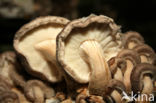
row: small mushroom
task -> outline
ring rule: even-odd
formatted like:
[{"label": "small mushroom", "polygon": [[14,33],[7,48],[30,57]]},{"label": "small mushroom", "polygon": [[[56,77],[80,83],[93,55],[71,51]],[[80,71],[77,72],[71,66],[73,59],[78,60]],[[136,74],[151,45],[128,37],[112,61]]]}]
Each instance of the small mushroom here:
[{"label": "small mushroom", "polygon": [[24,73],[22,73],[20,64],[17,62],[17,60],[15,52],[11,51],[7,51],[7,52],[2,53],[0,57],[0,64],[1,62],[0,67],[0,75],[4,77],[5,79],[6,77],[6,81],[8,81],[13,87],[17,86],[24,87],[25,83]]},{"label": "small mushroom", "polygon": [[125,72],[126,65],[126,61],[122,58],[112,57],[108,62],[109,67],[112,74],[112,78],[120,81],[123,81],[123,73],[121,72]]},{"label": "small mushroom", "polygon": [[138,53],[133,50],[128,49],[124,49],[120,52],[119,52],[117,56],[118,58],[122,58],[126,60],[126,67],[124,71],[126,72],[123,72],[124,78],[123,82],[124,82],[126,89],[127,92],[130,92],[131,90],[130,76],[132,71],[135,66],[141,62],[139,55],[137,54]]},{"label": "small mushroom", "polygon": [[113,79],[112,79],[107,86],[107,98],[110,97],[112,97],[113,100],[110,101],[115,101],[115,103],[121,103],[122,101],[122,92],[126,90],[126,89],[124,85],[121,81]]},{"label": "small mushroom", "polygon": [[24,93],[25,95],[28,99],[29,100],[35,103],[44,103],[45,100],[43,99],[48,99],[54,96],[55,95],[54,90],[47,85],[42,82],[43,81],[37,80],[29,80],[26,84],[24,89]]},{"label": "small mushroom", "polygon": [[[8,95],[1,98],[3,99],[6,98],[6,100],[12,99],[9,101],[14,101],[12,100],[17,99],[16,96],[16,94],[19,100],[19,103],[30,103],[26,98],[24,95],[23,90],[19,89],[20,88],[16,87],[20,85],[17,85],[13,84],[15,85],[10,84],[10,81],[9,83],[5,77],[0,75],[0,95]],[[13,78],[17,77],[18,78],[15,74],[14,76],[16,76]],[[9,91],[10,95],[7,94]],[[15,102],[10,102],[13,103]],[[18,79],[17,81],[19,81]],[[1,103],[1,99],[0,102]]]},{"label": "small mushroom", "polygon": [[9,71],[14,70],[15,70],[16,66],[15,61],[16,63],[16,57],[15,59],[16,56],[14,52],[12,51],[8,51],[3,53],[0,55],[0,75],[1,75],[6,78],[6,82],[7,81],[11,84],[13,85],[13,82],[9,74]]},{"label": "small mushroom", "polygon": [[134,49],[139,55],[141,59],[141,63],[149,63],[155,65],[156,65],[156,55],[153,49],[149,46],[145,44],[141,44],[143,45],[139,45],[134,48]]},{"label": "small mushroom", "polygon": [[133,31],[130,31],[123,34],[122,42],[125,49],[132,49],[136,46],[144,43],[144,40],[142,36],[137,32]]},{"label": "small mushroom", "polygon": [[112,19],[105,16],[99,15],[101,16],[92,15],[91,16],[73,21],[68,24],[58,36],[57,39],[57,59],[59,63],[62,68],[66,73],[69,76],[74,80],[79,83],[88,83],[89,81],[89,90],[90,94],[99,95],[104,95],[105,91],[105,86],[109,81],[111,78],[111,76],[109,68],[107,62],[110,58],[116,56],[118,51],[120,51],[122,47],[121,48],[121,43],[119,31],[120,31],[118,26],[114,23]]},{"label": "small mushroom", "polygon": [[153,89],[154,89],[153,86],[154,88],[154,83],[156,79],[156,67],[150,64],[146,63],[143,63],[136,65],[132,71],[131,76],[131,83],[133,92],[136,94],[139,92],[144,94],[148,94],[152,93]]},{"label": "small mushroom", "polygon": [[22,90],[21,90],[17,88],[14,88],[10,91],[14,91],[12,92],[16,93],[19,98],[20,103],[30,103],[30,101],[28,101],[28,100],[25,96]]},{"label": "small mushroom", "polygon": [[[23,73],[19,71],[16,70],[18,69],[13,69],[15,70],[10,70],[9,75],[11,79],[13,82],[14,86],[17,86],[23,89],[26,84],[26,78],[25,78]],[[21,73],[21,74],[20,75],[20,73]]]},{"label": "small mushroom", "polygon": [[20,28],[20,29],[16,34],[14,38],[14,47],[18,55],[18,56],[26,70],[32,75],[38,77],[38,78],[46,80],[53,83],[56,82],[58,82],[62,80],[62,75],[58,68],[56,64],[56,58],[55,54],[56,50],[56,37],[61,31],[64,27],[69,21],[67,19],[59,17],[52,16],[49,16],[45,17],[40,17],[34,20]]},{"label": "small mushroom", "polygon": [[19,99],[16,93],[15,93],[11,91],[3,91],[5,92],[1,92],[0,95],[0,103],[20,103],[19,100]]},{"label": "small mushroom", "polygon": [[12,87],[12,85],[8,82],[6,78],[1,75],[0,76],[0,93],[7,91],[9,91]]}]

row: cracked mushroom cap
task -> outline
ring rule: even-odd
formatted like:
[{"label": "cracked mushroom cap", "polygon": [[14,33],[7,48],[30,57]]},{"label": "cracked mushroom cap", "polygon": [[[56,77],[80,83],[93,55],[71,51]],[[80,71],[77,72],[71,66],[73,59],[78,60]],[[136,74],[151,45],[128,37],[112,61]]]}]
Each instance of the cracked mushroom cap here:
[{"label": "cracked mushroom cap", "polygon": [[[89,82],[90,75],[91,69],[90,71],[90,67],[86,61],[87,57],[85,54],[81,54],[81,52],[80,48],[86,50],[86,53],[91,53],[88,55],[97,54],[92,51],[92,50],[95,50],[95,47],[99,47],[100,49],[99,53],[100,52],[102,52],[102,56],[104,53],[104,57],[106,61],[110,59],[112,57],[116,56],[117,52],[120,51],[121,48],[120,33],[119,34],[120,29],[114,22],[111,18],[105,16],[99,15],[101,16],[92,15],[88,17],[75,20],[69,23],[58,36],[57,39],[57,59],[61,66],[67,74],[75,80],[80,83],[85,83]],[[88,43],[87,42],[87,41],[91,42],[96,45],[99,45],[93,47],[92,43],[90,46],[90,47],[87,48]],[[80,44],[84,44],[83,46]],[[91,48],[93,49],[91,50],[89,50]],[[97,51],[98,52],[99,48]],[[84,45],[84,49],[83,47]]]},{"label": "cracked mushroom cap", "polygon": [[134,48],[134,49],[139,55],[141,59],[141,62],[144,63],[149,63],[155,65],[156,65],[156,55],[153,49],[149,46],[145,44],[141,44],[143,45],[139,45]]},{"label": "cracked mushroom cap", "polygon": [[[152,85],[154,85],[154,83],[156,80],[156,67],[150,64],[146,63],[140,63],[142,64],[138,64],[132,71],[131,76],[131,81],[132,89],[134,92],[135,93],[142,92],[143,89],[145,85],[142,84],[144,84],[143,81],[144,76],[149,76],[153,82]],[[146,88],[148,90],[151,88]],[[147,81],[146,84],[148,84]],[[149,85],[151,85],[150,83]]]},{"label": "cracked mushroom cap", "polygon": [[122,41],[124,48],[128,49],[132,49],[136,46],[144,43],[144,39],[138,32],[132,31],[128,31],[130,32],[126,32],[126,33],[121,36],[123,36]]},{"label": "cracked mushroom cap", "polygon": [[[55,51],[56,53],[56,37],[58,34],[64,27],[69,21],[67,19],[59,17],[52,16],[49,16],[45,17],[40,17],[34,20],[20,28],[20,29],[16,34],[14,38],[14,47],[19,57],[27,71],[32,75],[33,75],[41,79],[43,79],[52,82],[57,82],[61,80],[62,79],[62,75],[61,74],[57,68],[55,60],[56,56]],[[52,54],[53,57],[49,56],[49,54]]]}]

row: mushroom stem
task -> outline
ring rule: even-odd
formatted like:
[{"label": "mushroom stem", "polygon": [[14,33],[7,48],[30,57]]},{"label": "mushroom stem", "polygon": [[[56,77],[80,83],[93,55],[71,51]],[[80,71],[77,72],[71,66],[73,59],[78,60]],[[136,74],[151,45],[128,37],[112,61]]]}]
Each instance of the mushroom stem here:
[{"label": "mushroom stem", "polygon": [[122,82],[123,80],[123,75],[121,69],[117,68],[117,70],[115,74],[114,75],[114,79],[118,80]]},{"label": "mushroom stem", "polygon": [[116,90],[114,90],[111,94],[112,98],[113,97],[115,101],[115,103],[122,103],[122,97],[118,91]]},{"label": "mushroom stem", "polygon": [[154,89],[153,86],[153,82],[149,76],[144,76],[143,83],[144,86],[142,92],[144,94],[148,94],[152,93],[153,89]]},{"label": "mushroom stem", "polygon": [[146,56],[142,55],[140,55],[141,61],[141,63],[149,63],[148,58]]},{"label": "mushroom stem", "polygon": [[42,54],[45,58],[46,59],[49,61],[50,61],[55,64],[56,60],[56,40],[54,39],[49,39],[51,40],[46,40],[38,43],[38,44],[35,45],[35,49],[36,49],[42,53]]},{"label": "mushroom stem", "polygon": [[80,55],[88,64],[89,62],[89,64],[91,68],[90,78],[89,85],[89,93],[91,94],[104,96],[105,94],[106,89],[106,85],[108,84],[111,79],[111,75],[110,71],[108,67],[108,65],[105,59],[104,60],[104,55],[102,49],[100,45],[97,41],[93,40],[88,40],[86,41],[85,41],[81,44],[79,49],[80,51]]},{"label": "mushroom stem", "polygon": [[127,68],[124,74],[124,82],[126,89],[127,92],[130,92],[131,90],[131,84],[130,79],[131,73],[133,69],[133,65],[131,61],[130,60],[126,60],[127,64]]}]

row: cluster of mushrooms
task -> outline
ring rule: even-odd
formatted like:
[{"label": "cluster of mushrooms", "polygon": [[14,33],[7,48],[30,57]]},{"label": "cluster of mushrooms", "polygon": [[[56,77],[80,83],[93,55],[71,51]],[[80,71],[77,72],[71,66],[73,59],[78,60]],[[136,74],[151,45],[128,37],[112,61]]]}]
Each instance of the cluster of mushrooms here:
[{"label": "cluster of mushrooms", "polygon": [[[23,26],[15,35],[13,43],[15,51],[8,51],[0,54],[0,103],[126,103],[130,101],[122,100],[123,92],[128,94],[129,96],[131,92],[143,94],[155,94],[156,90],[156,55],[153,49],[145,43],[143,37],[139,33],[132,31],[121,33],[120,26],[116,25],[112,19],[102,15],[98,16],[94,15],[90,15],[90,16],[70,21],[61,17],[52,16],[40,17]],[[146,100],[139,103],[148,103]]]}]

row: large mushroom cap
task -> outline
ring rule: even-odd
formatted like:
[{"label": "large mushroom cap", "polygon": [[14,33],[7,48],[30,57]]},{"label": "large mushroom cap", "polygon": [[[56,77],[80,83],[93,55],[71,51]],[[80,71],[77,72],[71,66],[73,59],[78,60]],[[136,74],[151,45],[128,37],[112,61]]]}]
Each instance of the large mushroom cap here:
[{"label": "large mushroom cap", "polygon": [[[86,83],[89,81],[90,67],[87,62],[86,63],[80,55],[80,46],[82,43],[87,43],[85,44],[83,45],[88,45],[86,44],[88,43],[84,41],[93,41],[98,47],[102,48],[102,51],[104,55],[105,60],[107,61],[112,57],[116,56],[116,55],[121,48],[120,34],[119,33],[120,28],[116,25],[112,19],[105,16],[99,15],[101,16],[92,15],[91,16],[73,21],[68,24],[58,36],[57,39],[57,58],[60,64],[66,72],[68,74],[79,83]],[[93,51],[89,51],[88,49],[88,53],[90,52],[90,54],[95,54]]]},{"label": "large mushroom cap", "polygon": [[[58,34],[68,22],[68,20],[64,18],[51,16],[46,16],[48,17],[40,17],[25,25],[17,32],[14,38],[14,47],[19,56],[20,59],[23,64],[28,72],[33,75],[42,79],[48,80],[48,81],[52,82],[56,82],[60,81],[62,76],[61,76],[60,72],[55,68],[57,68],[55,64],[54,66],[54,63],[49,62],[47,58],[48,52],[55,52],[56,49],[54,43],[55,45],[56,37]],[[52,47],[47,47],[50,45]],[[51,43],[52,45],[49,44]],[[41,50],[44,49],[43,51]]]}]

